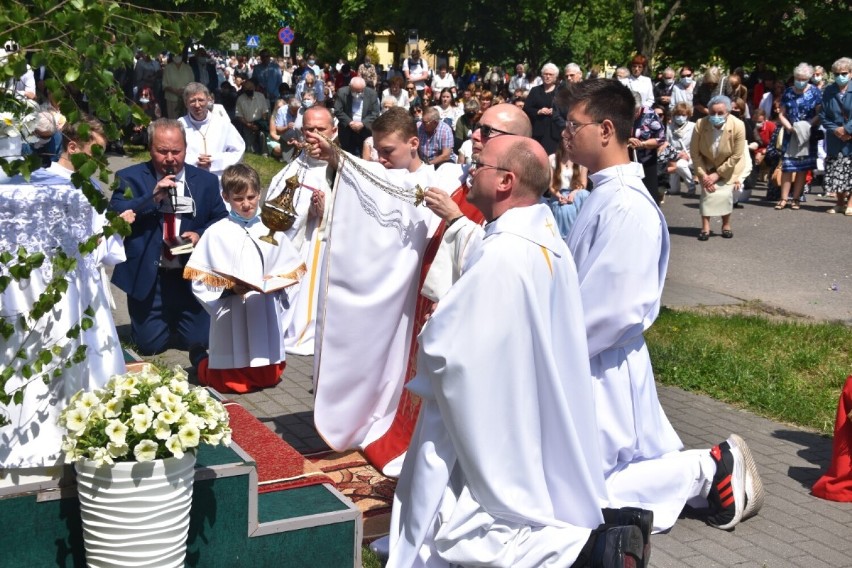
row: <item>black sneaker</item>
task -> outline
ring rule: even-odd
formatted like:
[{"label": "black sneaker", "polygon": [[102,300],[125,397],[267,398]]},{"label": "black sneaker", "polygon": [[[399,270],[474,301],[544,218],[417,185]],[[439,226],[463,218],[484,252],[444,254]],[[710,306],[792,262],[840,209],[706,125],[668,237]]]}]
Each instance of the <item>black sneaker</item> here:
[{"label": "black sneaker", "polygon": [[597,535],[590,564],[590,568],[639,568],[642,564],[642,553],[643,549],[642,532],[637,526],[631,525],[620,527],[612,527]]},{"label": "black sneaker", "polygon": [[634,507],[623,507],[618,509],[612,508],[606,508],[602,510],[605,524],[616,526],[635,526],[639,528],[641,532],[643,541],[643,548],[642,561],[639,566],[646,568],[649,564],[651,549],[650,540],[650,536],[653,529],[653,511],[643,509]]},{"label": "black sneaker", "polygon": [[711,456],[716,464],[717,468],[708,498],[711,512],[707,519],[707,524],[723,530],[733,529],[742,519],[745,502],[745,470],[742,454],[735,438],[731,436],[724,442],[710,449]]}]

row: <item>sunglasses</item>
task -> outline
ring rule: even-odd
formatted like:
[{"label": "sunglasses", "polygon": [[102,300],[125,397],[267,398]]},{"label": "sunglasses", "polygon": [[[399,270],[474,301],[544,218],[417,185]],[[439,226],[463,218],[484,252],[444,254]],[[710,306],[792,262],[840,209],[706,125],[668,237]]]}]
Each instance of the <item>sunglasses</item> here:
[{"label": "sunglasses", "polygon": [[500,135],[513,135],[513,133],[503,130],[484,124],[480,124],[479,127],[481,137],[485,138],[489,138],[493,136]]}]

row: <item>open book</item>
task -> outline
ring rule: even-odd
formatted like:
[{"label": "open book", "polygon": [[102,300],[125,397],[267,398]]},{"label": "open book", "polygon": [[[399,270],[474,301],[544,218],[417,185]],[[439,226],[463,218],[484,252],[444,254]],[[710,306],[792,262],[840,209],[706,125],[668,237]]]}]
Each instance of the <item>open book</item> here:
[{"label": "open book", "polygon": [[297,283],[299,274],[294,272],[292,275],[288,275],[284,277],[274,276],[268,276],[259,281],[255,280],[248,280],[220,271],[213,271],[217,274],[234,282],[245,286],[255,291],[266,294],[284,289]]},{"label": "open book", "polygon": [[178,236],[175,237],[163,240],[172,255],[179,255],[191,253],[193,250],[194,246],[191,239]]}]

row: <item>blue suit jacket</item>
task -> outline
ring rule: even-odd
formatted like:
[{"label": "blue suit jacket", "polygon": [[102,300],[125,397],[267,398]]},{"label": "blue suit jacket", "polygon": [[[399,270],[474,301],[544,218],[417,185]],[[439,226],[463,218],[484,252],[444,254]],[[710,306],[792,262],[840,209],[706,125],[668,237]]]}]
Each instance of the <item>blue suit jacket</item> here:
[{"label": "blue suit jacket", "polygon": [[[120,187],[113,194],[110,201],[110,208],[119,213],[132,208],[136,214],[136,221],[131,225],[132,233],[124,241],[127,260],[115,267],[112,282],[131,297],[141,301],[149,295],[155,284],[163,246],[163,215],[153,200],[153,190],[157,182],[157,175],[150,161],[120,170],[116,174],[120,181]],[[217,176],[193,166],[185,165],[184,194],[195,199],[196,211],[195,216],[181,215],[180,232],[193,231],[200,235],[215,222],[227,216],[227,211],[220,194]],[[189,255],[181,255],[177,257],[185,265]]]}]

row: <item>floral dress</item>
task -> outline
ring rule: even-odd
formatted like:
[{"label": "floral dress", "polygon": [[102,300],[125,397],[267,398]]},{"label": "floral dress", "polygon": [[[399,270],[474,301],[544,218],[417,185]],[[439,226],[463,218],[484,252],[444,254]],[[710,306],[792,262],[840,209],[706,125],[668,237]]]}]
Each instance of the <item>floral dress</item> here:
[{"label": "floral dress", "polygon": [[[782,96],[781,103],[785,110],[787,119],[794,124],[798,121],[811,121],[817,114],[817,109],[822,103],[822,92],[816,87],[810,86],[801,93],[796,93],[793,88],[788,88]],[[807,156],[795,158],[787,155],[787,150],[792,133],[785,131],[783,143],[782,172],[791,172],[806,171],[816,169],[817,157],[817,147],[818,141],[816,137],[811,137],[809,145],[809,151]]]}]

